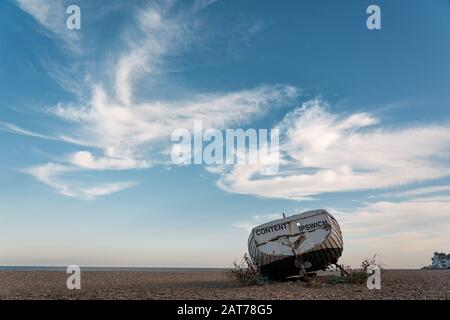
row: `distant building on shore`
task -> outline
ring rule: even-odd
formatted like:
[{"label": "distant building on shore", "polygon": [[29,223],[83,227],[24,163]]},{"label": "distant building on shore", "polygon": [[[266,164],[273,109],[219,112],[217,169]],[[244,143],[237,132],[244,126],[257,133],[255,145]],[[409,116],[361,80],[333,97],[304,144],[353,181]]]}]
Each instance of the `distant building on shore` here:
[{"label": "distant building on shore", "polygon": [[439,269],[450,269],[450,254],[441,253],[435,252],[433,257],[431,258],[432,262],[432,268]]}]

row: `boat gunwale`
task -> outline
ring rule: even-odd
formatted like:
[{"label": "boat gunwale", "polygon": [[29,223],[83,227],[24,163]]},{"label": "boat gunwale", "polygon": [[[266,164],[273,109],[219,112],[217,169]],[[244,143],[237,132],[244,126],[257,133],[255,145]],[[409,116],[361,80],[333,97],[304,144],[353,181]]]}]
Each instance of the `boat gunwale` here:
[{"label": "boat gunwale", "polygon": [[[299,220],[308,218],[323,214],[327,215],[329,217],[334,220],[335,220],[333,216],[325,210],[313,210],[306,212],[302,213],[285,218],[274,220],[270,222],[254,227],[251,232],[249,239],[253,236],[256,247],[266,244],[270,242],[279,240],[279,239],[287,237],[294,237],[299,235],[316,231],[318,229],[311,231],[306,231],[295,233],[280,235],[264,242],[257,242],[254,233],[255,229],[259,229],[268,225],[272,225],[280,224],[274,222],[281,221],[285,221],[286,224],[298,219],[290,219],[296,217],[301,216],[306,213],[312,213],[302,218],[297,220]],[[327,237],[331,234],[331,231],[334,227],[332,223],[330,223],[330,233]]]},{"label": "boat gunwale", "polygon": [[305,219],[311,217],[322,214],[326,214],[334,219],[334,218],[328,211],[321,209],[318,210],[313,210],[294,215],[288,217],[270,221],[254,227],[252,228],[251,233],[252,233],[256,230],[254,229],[259,229],[263,227],[269,226],[282,223],[283,222],[291,222],[301,216],[302,216],[301,219]]}]

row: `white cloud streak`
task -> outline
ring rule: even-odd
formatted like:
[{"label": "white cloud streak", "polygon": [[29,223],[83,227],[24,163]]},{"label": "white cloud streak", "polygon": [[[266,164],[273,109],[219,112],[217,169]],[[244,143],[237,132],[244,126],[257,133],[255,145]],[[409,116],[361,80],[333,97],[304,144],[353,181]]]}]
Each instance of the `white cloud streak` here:
[{"label": "white cloud streak", "polygon": [[329,112],[329,106],[321,101],[314,100],[306,103],[301,107],[286,115],[279,126],[284,135],[280,148],[282,156],[279,174],[273,177],[259,176],[259,166],[237,165],[222,173],[218,185],[227,191],[260,196],[304,200],[322,193],[386,188],[421,181],[444,177],[450,174],[450,127],[442,125],[414,126],[402,128],[383,128],[379,120],[366,113],[357,113],[345,116],[340,116]]},{"label": "white cloud streak", "polygon": [[16,0],[16,2],[21,9],[33,17],[39,24],[43,26],[45,31],[51,36],[55,36],[63,41],[66,47],[74,52],[79,52],[78,42],[80,37],[79,33],[66,29],[66,9],[69,4],[62,0]]},{"label": "white cloud streak", "polygon": [[442,186],[432,186],[428,187],[416,188],[405,191],[392,194],[391,195],[399,197],[407,197],[437,193],[442,193],[449,192],[450,190],[450,186],[448,185],[444,185]]},{"label": "white cloud streak", "polygon": [[[105,78],[102,82],[93,84],[91,88],[92,96],[87,102],[81,103],[59,104],[49,112],[62,120],[70,123],[70,130],[56,134],[54,139],[77,144],[86,148],[59,159],[60,168],[51,163],[33,168],[27,171],[62,194],[84,198],[103,194],[97,191],[89,195],[85,195],[86,191],[79,188],[72,192],[69,184],[59,183],[50,172],[57,174],[76,167],[80,170],[117,170],[147,168],[157,163],[167,162],[167,145],[170,141],[170,135],[175,129],[182,128],[192,129],[194,120],[203,122],[204,128],[223,128],[234,125],[248,123],[256,117],[260,117],[270,110],[295,99],[298,95],[297,89],[289,86],[265,86],[229,93],[192,93],[188,98],[163,101],[147,98],[143,101],[135,98],[140,96],[135,84],[143,79],[148,80],[164,68],[166,56],[181,51],[184,45],[192,40],[189,25],[189,18],[185,13],[172,14],[170,3],[152,2],[147,7],[136,10],[133,23],[122,34],[123,45],[114,62],[110,62],[112,77]],[[59,23],[53,13],[54,8],[47,4],[41,7],[30,1],[22,0],[18,3],[23,9],[35,17],[43,26],[56,34],[60,34],[57,27]],[[30,132],[10,127],[10,131],[23,134],[38,136]]]},{"label": "white cloud streak", "polygon": [[60,194],[70,197],[88,200],[92,200],[97,197],[112,194],[127,189],[136,185],[136,182],[123,182],[107,183],[95,185],[78,184],[73,182],[71,183],[64,180],[63,176],[67,174],[78,172],[81,169],[74,167],[52,163],[46,163],[48,164],[32,167],[24,170],[24,172],[33,176],[41,182],[55,189]]},{"label": "white cloud streak", "polygon": [[15,134],[20,135],[28,136],[42,139],[51,140],[58,140],[54,138],[53,137],[41,134],[24,129],[14,124],[9,123],[1,121],[0,122],[0,130]]},{"label": "white cloud streak", "polygon": [[194,11],[199,11],[204,9],[211,5],[219,1],[217,0],[196,0],[194,1],[194,5],[193,7]]}]

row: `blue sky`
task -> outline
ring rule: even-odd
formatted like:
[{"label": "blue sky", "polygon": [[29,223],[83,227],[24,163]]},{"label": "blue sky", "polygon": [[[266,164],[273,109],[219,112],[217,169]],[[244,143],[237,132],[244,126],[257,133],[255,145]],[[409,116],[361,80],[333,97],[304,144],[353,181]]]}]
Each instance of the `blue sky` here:
[{"label": "blue sky", "polygon": [[[446,1],[221,1],[114,1],[13,0],[0,2],[0,265],[181,266],[228,266],[245,252],[249,228],[279,216],[316,208],[326,208],[339,219],[345,239],[343,263],[354,265],[377,252],[389,267],[418,267],[429,263],[433,251],[450,251],[450,58],[450,4]],[[192,128],[195,119],[212,128],[281,128],[280,148],[282,164],[277,175],[262,178],[254,166],[175,166],[170,162],[171,132],[178,128]],[[67,30],[65,9],[71,4],[81,6],[82,30]],[[366,26],[366,9],[371,3],[381,6],[382,29],[370,31]]]}]

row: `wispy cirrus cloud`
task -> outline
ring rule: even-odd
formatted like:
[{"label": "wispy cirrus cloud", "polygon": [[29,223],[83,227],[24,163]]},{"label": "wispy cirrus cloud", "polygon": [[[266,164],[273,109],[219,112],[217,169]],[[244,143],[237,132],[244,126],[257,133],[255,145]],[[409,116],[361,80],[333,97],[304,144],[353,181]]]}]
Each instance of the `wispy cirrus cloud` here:
[{"label": "wispy cirrus cloud", "polygon": [[106,169],[111,170],[122,170],[131,169],[146,168],[151,166],[151,163],[145,160],[136,160],[132,158],[125,158],[103,157],[95,157],[91,152],[87,151],[79,151],[69,156],[68,162],[72,164],[85,169],[102,170]]},{"label": "wispy cirrus cloud", "polygon": [[73,173],[80,172],[80,168],[54,163],[48,163],[44,165],[40,165],[23,170],[24,172],[33,176],[41,182],[55,189],[60,194],[70,197],[88,200],[96,199],[94,198],[111,194],[127,189],[136,185],[136,182],[120,182],[96,184],[88,184],[84,183],[82,184],[75,182],[69,182],[64,177],[65,175]]},{"label": "wispy cirrus cloud", "polygon": [[79,52],[80,48],[77,46],[80,39],[80,33],[71,31],[66,28],[66,17],[67,19],[66,10],[71,3],[63,0],[16,0],[16,2],[21,9],[30,15],[44,28],[43,30],[50,36],[55,36],[62,41],[67,48],[74,52]]},{"label": "wispy cirrus cloud", "polygon": [[[182,52],[186,45],[196,39],[191,28],[192,13],[212,3],[194,3],[195,10],[173,10],[171,2],[150,2],[146,7],[137,6],[132,20],[122,31],[121,40],[123,44],[114,55],[106,57],[104,63],[109,66],[108,73],[101,75],[100,80],[96,82],[90,81],[82,82],[92,93],[90,99],[84,99],[66,104],[60,103],[53,108],[46,109],[51,115],[64,122],[70,123],[67,131],[43,135],[10,125],[7,129],[12,132],[73,143],[81,147],[79,151],[61,156],[49,163],[33,167],[26,171],[44,183],[56,189],[61,194],[83,198],[101,196],[102,192],[89,192],[93,188],[76,187],[74,191],[71,183],[62,183],[62,177],[77,170],[124,170],[145,168],[164,161],[171,133],[178,128],[192,128],[194,120],[202,121],[205,128],[211,127],[218,128],[247,123],[272,109],[293,101],[298,95],[297,89],[291,86],[277,85],[264,85],[254,88],[229,93],[205,92],[190,92],[189,96],[162,101],[154,98],[147,91],[144,99],[136,84],[141,81],[148,81],[162,72],[166,65],[165,57]],[[31,14],[47,29],[58,35],[62,34],[58,28],[60,21],[51,13],[49,17],[44,14],[56,8],[47,6],[39,7],[35,4],[25,0],[20,0],[20,7]],[[73,78],[62,79],[65,87],[72,88],[71,83]],[[118,188],[104,189],[114,191],[122,188],[120,184]],[[63,1],[56,1],[59,7]]]},{"label": "wispy cirrus cloud", "polygon": [[382,196],[386,197],[388,196],[395,197],[415,197],[425,195],[442,193],[446,193],[450,192],[450,185],[440,185],[438,186],[433,186],[417,188],[413,188],[408,190],[399,192],[383,194],[382,194],[378,196]]},{"label": "wispy cirrus cloud", "polygon": [[85,107],[70,106],[66,107],[59,106],[55,109],[54,114],[64,120],[72,122],[77,129],[72,134],[72,138],[78,141],[86,141],[86,145],[94,144],[97,149],[106,157],[143,159],[149,156],[145,148],[155,145],[163,139],[169,142],[171,133],[178,128],[192,128],[194,119],[203,122],[204,127],[222,128],[232,125],[246,123],[253,117],[262,115],[271,109],[288,101],[296,96],[296,90],[291,87],[282,86],[278,87],[261,87],[254,89],[222,95],[213,94],[199,95],[190,101],[155,102],[153,103],[135,104],[131,107],[109,100],[102,89],[98,89],[89,105]]},{"label": "wispy cirrus cloud", "polygon": [[324,101],[313,100],[285,116],[284,120],[278,125],[284,134],[280,147],[282,157],[279,174],[272,177],[258,175],[260,167],[256,165],[252,166],[237,165],[222,172],[218,185],[226,191],[260,196],[300,200],[307,199],[321,193],[376,189],[380,189],[448,176],[450,172],[450,126],[437,124],[408,126],[401,128],[389,128],[383,125],[380,120],[367,113],[356,113],[345,116],[331,113],[328,105]]},{"label": "wispy cirrus cloud", "polygon": [[28,136],[37,138],[51,140],[57,140],[57,139],[47,135],[37,133],[20,127],[14,124],[1,121],[0,122],[0,130],[20,135]]},{"label": "wispy cirrus cloud", "polygon": [[196,11],[202,10],[215,3],[219,1],[217,0],[195,0],[194,2],[193,9]]}]

